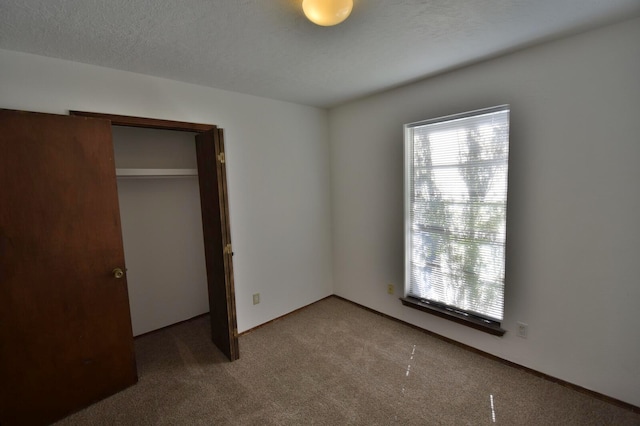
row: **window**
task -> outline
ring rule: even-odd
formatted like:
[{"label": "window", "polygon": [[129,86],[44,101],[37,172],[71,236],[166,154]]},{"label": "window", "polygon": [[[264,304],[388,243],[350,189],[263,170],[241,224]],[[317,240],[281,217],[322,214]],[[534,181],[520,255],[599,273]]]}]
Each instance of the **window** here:
[{"label": "window", "polygon": [[499,106],[405,125],[405,296],[402,303],[499,335],[505,334],[499,323],[503,319],[509,135],[509,106]]}]

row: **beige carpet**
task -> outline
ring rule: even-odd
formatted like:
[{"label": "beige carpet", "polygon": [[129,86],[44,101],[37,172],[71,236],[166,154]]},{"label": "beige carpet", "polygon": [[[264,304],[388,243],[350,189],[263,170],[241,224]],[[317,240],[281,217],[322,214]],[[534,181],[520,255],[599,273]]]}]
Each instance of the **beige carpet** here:
[{"label": "beige carpet", "polygon": [[640,425],[640,415],[451,345],[414,329],[367,311],[345,301],[331,297],[240,337],[240,360],[230,363],[210,344],[208,318],[200,318],[136,339],[136,348],[139,376],[137,385],[63,420],[60,425],[489,425]]}]

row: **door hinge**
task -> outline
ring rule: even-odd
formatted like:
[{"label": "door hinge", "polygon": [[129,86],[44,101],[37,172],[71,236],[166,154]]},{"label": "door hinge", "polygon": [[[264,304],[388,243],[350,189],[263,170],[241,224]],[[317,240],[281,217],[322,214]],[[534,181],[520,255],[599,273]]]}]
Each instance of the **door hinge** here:
[{"label": "door hinge", "polygon": [[224,249],[224,253],[227,254],[233,254],[232,252],[232,248],[231,244],[227,244]]},{"label": "door hinge", "polygon": [[217,157],[219,161],[219,162],[224,164],[225,162],[225,154],[226,153],[222,152],[220,153],[219,153]]}]

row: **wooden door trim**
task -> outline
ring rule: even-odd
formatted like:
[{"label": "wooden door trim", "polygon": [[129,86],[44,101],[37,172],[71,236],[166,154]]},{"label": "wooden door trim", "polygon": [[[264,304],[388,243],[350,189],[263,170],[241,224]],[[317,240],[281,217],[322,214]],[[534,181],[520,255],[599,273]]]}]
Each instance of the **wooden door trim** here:
[{"label": "wooden door trim", "polygon": [[[215,218],[205,212],[208,203],[200,201],[201,207],[205,248],[205,258],[208,266],[212,261],[211,256],[215,256],[216,250],[207,250],[215,245],[217,241],[212,241],[212,235],[204,231],[215,227],[221,230],[225,244],[230,243],[228,203],[226,189],[226,168],[222,169],[224,174],[217,180],[217,155],[214,147],[210,150],[196,151],[199,169],[205,165],[212,168],[215,176],[206,181],[210,183],[209,190],[218,189],[218,182],[224,182],[224,193],[221,193],[221,218],[216,223]],[[149,118],[80,111],[69,111],[70,115],[92,118],[106,119],[116,126],[145,128],[202,133],[213,130],[224,150],[223,130],[214,125],[183,122]],[[228,335],[229,346],[227,355],[231,361],[237,360],[239,356],[238,338],[235,299],[235,291],[231,255],[230,253],[225,260],[227,275],[220,283],[213,280],[207,267],[208,286],[213,286],[218,291],[222,290],[226,300],[226,324],[220,326],[228,327]],[[202,199],[203,180],[203,176],[199,176],[199,184]],[[210,311],[213,315],[214,307],[210,300]]]},{"label": "wooden door trim", "polygon": [[72,110],[68,112],[71,115],[92,118],[97,118],[110,120],[112,125],[129,127],[150,128],[155,129],[194,132],[201,133],[217,128],[217,126],[209,124],[202,124],[149,118],[129,116]]}]

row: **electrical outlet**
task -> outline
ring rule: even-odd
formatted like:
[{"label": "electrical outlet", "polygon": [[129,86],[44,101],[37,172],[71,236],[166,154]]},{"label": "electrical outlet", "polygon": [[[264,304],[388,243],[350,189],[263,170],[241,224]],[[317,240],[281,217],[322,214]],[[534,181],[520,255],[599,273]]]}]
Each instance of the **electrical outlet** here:
[{"label": "electrical outlet", "polygon": [[387,293],[393,295],[394,293],[394,284],[388,284]]},{"label": "electrical outlet", "polygon": [[260,303],[260,294],[258,293],[254,294],[253,295],[253,305],[256,305]]},{"label": "electrical outlet", "polygon": [[517,335],[522,338],[525,338],[526,340],[528,333],[528,324],[521,322],[517,322]]}]

